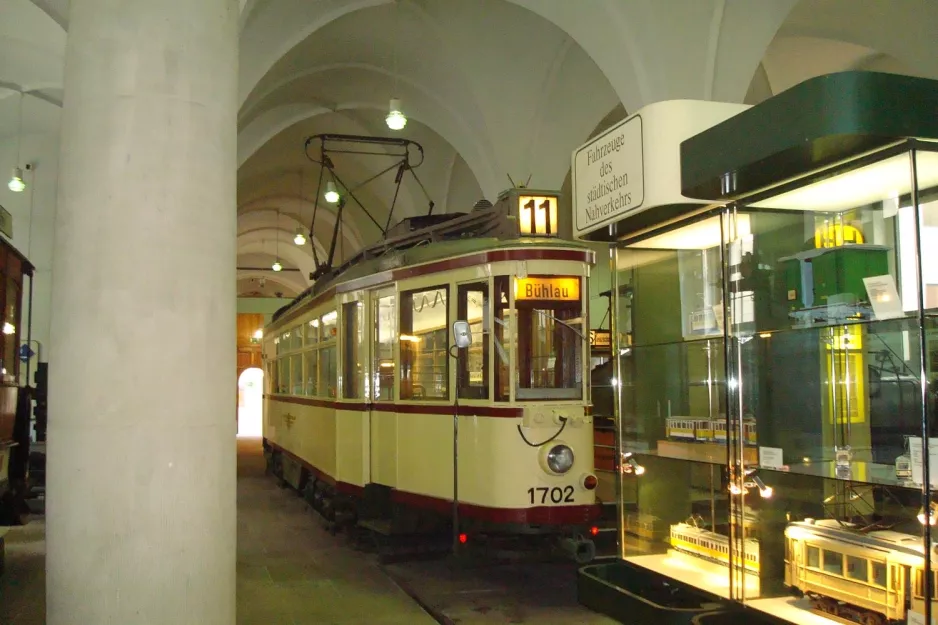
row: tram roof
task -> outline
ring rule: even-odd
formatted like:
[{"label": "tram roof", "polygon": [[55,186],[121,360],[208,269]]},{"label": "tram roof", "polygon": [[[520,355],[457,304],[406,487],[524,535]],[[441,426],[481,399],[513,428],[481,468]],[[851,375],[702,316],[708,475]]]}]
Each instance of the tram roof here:
[{"label": "tram roof", "polygon": [[[529,238],[502,239],[494,237],[469,237],[420,244],[402,249],[394,249],[374,258],[359,258],[331,276],[325,276],[287,305],[274,314],[271,325],[277,325],[288,313],[314,301],[333,287],[360,280],[370,282],[353,288],[366,288],[395,279],[387,273],[396,270],[486,252],[542,248],[587,252],[591,260],[594,252],[589,245],[573,241],[559,239]],[[375,281],[366,281],[370,277],[376,277]],[[377,276],[387,276],[387,279],[378,279]]]}]

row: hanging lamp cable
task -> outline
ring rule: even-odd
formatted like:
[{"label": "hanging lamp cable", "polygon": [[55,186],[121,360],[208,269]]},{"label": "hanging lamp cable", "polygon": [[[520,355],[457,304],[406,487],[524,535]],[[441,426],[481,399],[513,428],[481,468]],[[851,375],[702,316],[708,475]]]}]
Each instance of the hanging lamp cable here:
[{"label": "hanging lamp cable", "polygon": [[18,113],[18,127],[17,138],[16,161],[16,167],[20,167],[21,149],[22,127],[22,116],[24,92],[20,90],[19,94]]},{"label": "hanging lamp cable", "polygon": [[398,49],[400,38],[400,8],[401,0],[396,0],[395,5],[395,16],[394,39],[392,43],[393,47],[393,85],[394,85],[392,97],[399,97],[398,90]]}]

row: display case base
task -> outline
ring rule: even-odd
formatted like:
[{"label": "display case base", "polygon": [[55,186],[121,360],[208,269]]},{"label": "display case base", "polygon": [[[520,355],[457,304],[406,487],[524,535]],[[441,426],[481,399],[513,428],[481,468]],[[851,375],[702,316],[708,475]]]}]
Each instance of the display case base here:
[{"label": "display case base", "polygon": [[614,562],[588,565],[578,571],[578,600],[586,607],[622,622],[637,625],[688,625],[700,623],[714,624],[781,625],[783,621],[702,592],[696,589],[628,562],[619,560]]},{"label": "display case base", "polygon": [[[710,463],[725,464],[727,460],[727,448],[725,444],[715,443],[703,443],[666,440],[658,440],[657,445],[657,452],[659,456],[664,457]],[[754,447],[745,447],[743,451],[744,460],[745,464],[758,464],[758,450]]]}]

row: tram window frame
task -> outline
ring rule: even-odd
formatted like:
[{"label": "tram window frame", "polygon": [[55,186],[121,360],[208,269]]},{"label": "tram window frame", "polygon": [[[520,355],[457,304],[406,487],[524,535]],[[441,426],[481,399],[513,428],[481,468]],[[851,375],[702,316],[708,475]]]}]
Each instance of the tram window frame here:
[{"label": "tram window frame", "polygon": [[[833,550],[823,549],[822,558],[823,569],[825,573],[844,577],[844,570],[845,566],[843,553]],[[835,558],[840,561],[838,570],[833,570],[835,566]]]},{"label": "tram window frame", "polygon": [[332,309],[318,316],[320,334],[318,343],[315,347],[317,354],[317,363],[319,380],[318,387],[318,396],[333,399],[337,397],[338,377],[337,349],[339,320],[337,309]]},{"label": "tram window frame", "polygon": [[493,381],[495,401],[500,402],[509,402],[511,398],[511,382],[512,378],[511,353],[514,343],[517,339],[512,330],[514,315],[511,305],[510,282],[510,276],[506,275],[494,277],[492,298],[493,302],[493,348],[494,354]]},{"label": "tram window frame", "polygon": [[805,566],[814,569],[821,570],[821,563],[820,548],[813,545],[805,545]]},{"label": "tram window frame", "polygon": [[14,330],[11,334],[3,334],[2,352],[0,352],[0,363],[3,367],[3,382],[9,384],[16,384],[19,379],[20,361],[17,348],[20,340],[23,284],[16,277],[22,278],[22,262],[12,254],[7,253],[2,272],[5,278],[5,287],[3,293],[2,309],[4,313],[2,322],[11,324]]},{"label": "tram window frame", "polygon": [[342,308],[343,344],[343,361],[342,365],[343,373],[343,398],[348,399],[361,399],[364,395],[364,387],[363,383],[365,374],[364,365],[365,358],[364,325],[364,302],[360,300],[344,303]]},{"label": "tram window frame", "polygon": [[[457,350],[457,395],[459,399],[486,400],[490,398],[490,369],[489,365],[490,343],[490,331],[489,308],[490,304],[489,285],[487,281],[457,285],[457,319],[469,321],[473,341],[468,348]],[[482,318],[474,322],[469,319],[469,294],[481,294]],[[473,383],[470,377],[477,369],[470,370],[470,365],[473,359],[473,351],[477,352],[481,347],[481,384]]]},{"label": "tram window frame", "polygon": [[886,588],[888,580],[887,570],[887,566],[885,562],[881,562],[872,560],[870,562],[870,579],[872,584],[882,588]]},{"label": "tram window frame", "polygon": [[[527,278],[553,279],[558,278],[577,280],[580,296],[576,301],[538,299],[514,301],[517,321],[517,356],[515,390],[515,399],[521,401],[582,401],[584,397],[582,365],[584,342],[588,337],[585,332],[585,322],[588,313],[583,298],[583,278],[579,276],[555,276],[531,275]],[[542,380],[554,380],[535,387],[535,367],[533,361],[536,357],[548,361],[548,366],[540,367],[538,372]],[[579,319],[579,334],[570,327],[574,319]],[[535,346],[536,331],[544,329],[545,333]],[[543,352],[537,357],[534,351]]]},{"label": "tram window frame", "polygon": [[[372,299],[372,320],[374,324],[374,331],[372,335],[373,357],[373,364],[372,383],[370,384],[372,401],[394,401],[394,388],[397,365],[395,351],[395,344],[398,335],[397,326],[398,293],[389,291],[375,293]],[[382,325],[381,312],[382,305],[386,305],[389,309],[386,325]],[[382,330],[387,330],[387,336],[382,335]]]},{"label": "tram window frame", "polygon": [[303,370],[306,381],[304,388],[304,395],[314,397],[318,396],[319,384],[318,350],[314,348],[303,352]]},{"label": "tram window frame", "polygon": [[[450,288],[448,284],[440,284],[400,292],[400,305],[398,309],[398,334],[400,371],[399,378],[400,387],[399,394],[401,400],[412,401],[448,401],[450,397],[450,358],[449,354],[450,340]],[[414,314],[420,315],[425,305],[421,298],[421,312],[415,308],[415,296],[425,296],[432,293],[434,298],[431,308],[436,308],[438,295],[442,290],[443,296],[444,323],[442,327],[419,333],[414,331]],[[433,384],[441,383],[442,395],[435,391],[429,392],[425,384],[418,385],[414,370],[422,370],[428,358],[431,361]],[[442,359],[442,374],[438,370],[441,366],[436,361]],[[419,387],[423,392],[416,392]]]},{"label": "tram window frame", "polygon": [[845,559],[844,576],[848,579],[856,582],[869,583],[870,578],[869,573],[869,560],[865,558],[846,554]]}]

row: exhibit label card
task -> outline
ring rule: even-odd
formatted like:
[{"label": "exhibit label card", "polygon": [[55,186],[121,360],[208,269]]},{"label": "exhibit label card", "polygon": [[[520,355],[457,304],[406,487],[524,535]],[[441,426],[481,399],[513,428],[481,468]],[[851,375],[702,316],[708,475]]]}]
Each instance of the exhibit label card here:
[{"label": "exhibit label card", "polygon": [[[909,445],[909,453],[913,483],[920,485],[923,484],[923,458],[922,437],[909,437],[908,441]],[[931,486],[938,486],[938,438],[929,438],[929,459],[930,465],[929,469]]]},{"label": "exhibit label card", "polygon": [[901,300],[900,300],[895,281],[891,275],[887,275],[868,277],[863,278],[868,297],[877,320],[881,320],[902,317],[904,314]]},{"label": "exhibit label card", "polygon": [[759,463],[762,468],[781,469],[783,466],[783,448],[763,447],[759,447]]}]

